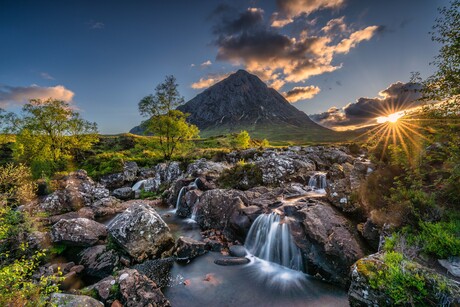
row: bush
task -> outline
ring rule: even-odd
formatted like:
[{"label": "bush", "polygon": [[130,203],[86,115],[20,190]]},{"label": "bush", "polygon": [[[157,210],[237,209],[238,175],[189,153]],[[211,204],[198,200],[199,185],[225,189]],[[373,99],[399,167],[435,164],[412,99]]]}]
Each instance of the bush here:
[{"label": "bush", "polygon": [[30,169],[23,165],[22,164],[16,165],[10,163],[4,166],[0,167],[0,195],[6,205],[18,205],[31,200],[35,196],[35,192],[36,186],[32,179],[32,175]]},{"label": "bush", "polygon": [[249,163],[245,163],[244,160],[241,160],[233,167],[224,171],[221,175],[218,180],[219,185],[225,188],[231,188],[243,190],[246,190],[263,184],[262,176],[262,172],[258,166],[254,164]]},{"label": "bush", "polygon": [[444,259],[451,256],[460,256],[460,221],[456,220],[456,221],[432,223],[428,222],[421,222],[420,225],[421,231],[416,240],[421,244],[422,250],[437,257],[437,258]]}]

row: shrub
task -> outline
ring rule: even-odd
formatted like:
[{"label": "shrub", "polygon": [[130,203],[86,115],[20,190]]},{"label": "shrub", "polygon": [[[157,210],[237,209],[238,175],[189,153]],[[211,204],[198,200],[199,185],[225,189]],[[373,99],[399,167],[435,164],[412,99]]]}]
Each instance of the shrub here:
[{"label": "shrub", "polygon": [[460,256],[460,221],[456,220],[456,221],[432,223],[428,222],[421,222],[420,225],[421,231],[416,240],[421,244],[422,250],[439,258],[443,259],[452,256]]},{"label": "shrub", "polygon": [[240,160],[235,166],[231,168],[224,171],[218,179],[219,185],[225,188],[231,188],[243,190],[246,190],[263,184],[262,176],[262,172],[258,166],[254,164],[249,163],[245,163],[244,160]]}]

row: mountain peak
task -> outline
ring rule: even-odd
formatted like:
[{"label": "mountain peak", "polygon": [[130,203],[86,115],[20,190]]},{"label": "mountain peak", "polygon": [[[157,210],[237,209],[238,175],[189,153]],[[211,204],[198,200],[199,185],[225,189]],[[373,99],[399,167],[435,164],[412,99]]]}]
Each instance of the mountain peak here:
[{"label": "mountain peak", "polygon": [[255,138],[271,129],[281,130],[287,127],[300,131],[331,131],[312,122],[307,115],[293,106],[280,94],[275,90],[269,87],[258,77],[244,70],[240,69],[225,79],[213,85],[177,109],[190,114],[188,121],[198,126],[204,135],[211,135],[248,130]]}]

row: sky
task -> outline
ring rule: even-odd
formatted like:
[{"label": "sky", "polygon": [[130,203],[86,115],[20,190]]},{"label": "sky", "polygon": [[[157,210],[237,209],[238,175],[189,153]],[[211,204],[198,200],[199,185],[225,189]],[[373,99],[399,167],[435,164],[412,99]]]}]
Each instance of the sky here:
[{"label": "sky", "polygon": [[430,31],[438,14],[436,8],[448,5],[448,0],[279,0],[243,1],[195,0],[145,1],[109,0],[47,1],[0,0],[0,107],[17,112],[28,99],[51,97],[71,102],[87,120],[98,122],[100,133],[109,134],[127,132],[142,120],[136,105],[142,97],[154,92],[155,86],[163,81],[166,75],[174,75],[179,83],[179,89],[187,102],[209,86],[241,68],[256,74],[270,86],[274,87],[299,109],[311,115],[314,120],[326,126],[336,128],[358,126],[377,116],[372,110],[398,110],[409,106],[417,86],[408,82],[412,72],[419,71],[424,78],[433,73],[434,69],[430,64],[440,47],[431,40]]}]

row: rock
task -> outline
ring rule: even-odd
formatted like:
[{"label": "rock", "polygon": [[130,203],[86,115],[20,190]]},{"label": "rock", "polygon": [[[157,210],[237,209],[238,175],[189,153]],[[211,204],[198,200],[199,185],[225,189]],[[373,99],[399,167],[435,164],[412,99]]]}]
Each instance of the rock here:
[{"label": "rock", "polygon": [[84,218],[75,218],[77,219],[61,220],[52,226],[51,235],[52,242],[66,244],[74,246],[91,246],[106,238],[107,234],[106,226],[91,220]]},{"label": "rock", "polygon": [[104,304],[88,296],[80,295],[75,295],[60,293],[52,293],[50,297],[49,303],[53,306],[78,307],[103,307]]},{"label": "rock", "polygon": [[83,290],[84,293],[95,291],[99,299],[100,299],[105,303],[109,302],[114,300],[118,294],[119,293],[114,293],[114,289],[118,292],[117,283],[117,279],[113,276],[109,276],[92,285],[84,289]]},{"label": "rock", "polygon": [[247,253],[247,252],[244,246],[240,245],[233,245],[229,247],[229,252],[231,256],[238,257],[245,257]]},{"label": "rock", "polygon": [[111,307],[123,307],[122,303],[120,301],[116,300],[111,304]]},{"label": "rock", "polygon": [[294,214],[295,218],[300,222],[300,225],[296,223],[290,223],[291,232],[296,243],[301,249],[306,261],[307,272],[311,275],[319,275],[324,279],[342,286],[346,286],[349,282],[349,272],[351,265],[365,255],[365,249],[353,224],[330,205],[319,201],[313,203],[309,203],[303,208]]},{"label": "rock", "polygon": [[448,259],[439,259],[438,261],[440,265],[447,269],[448,272],[452,275],[458,278],[460,277],[460,257],[452,257]]},{"label": "rock", "polygon": [[120,188],[127,185],[130,185],[137,180],[137,176],[140,170],[136,163],[137,162],[129,161],[124,163],[123,168],[123,172],[106,175],[101,178],[101,183],[109,189],[113,190],[114,189]]},{"label": "rock", "polygon": [[111,275],[114,269],[119,263],[119,256],[112,250],[108,250],[106,245],[98,245],[86,249],[81,252],[78,256],[80,257],[80,264],[84,265],[85,269],[84,270],[87,275],[98,278],[103,278],[109,275]]},{"label": "rock", "polygon": [[138,261],[141,261],[149,257],[159,257],[165,251],[170,249],[174,243],[173,238],[167,225],[153,208],[144,203],[135,203],[124,212],[118,215],[109,225],[109,232],[113,239],[132,257]]},{"label": "rock", "polygon": [[126,200],[134,198],[135,194],[135,192],[130,188],[132,187],[123,187],[121,188],[116,189],[112,192],[112,196],[122,200]]},{"label": "rock", "polygon": [[50,243],[50,236],[49,232],[46,232],[34,231],[30,233],[26,233],[27,238],[26,239],[29,248],[35,250],[39,250],[44,249],[49,247]]},{"label": "rock", "polygon": [[170,284],[170,271],[174,263],[174,259],[172,257],[168,258],[158,259],[144,261],[143,263],[133,266],[133,269],[137,270],[139,273],[143,274],[156,283],[158,287],[162,288]]},{"label": "rock", "polygon": [[240,228],[232,222],[232,217],[237,210],[245,207],[243,199],[247,200],[243,192],[236,190],[215,189],[204,192],[201,196],[197,205],[197,209],[196,220],[202,229],[215,229],[222,230],[227,237],[232,238],[238,238],[237,230]]},{"label": "rock", "polygon": [[358,225],[358,230],[369,245],[376,251],[377,251],[379,246],[380,240],[380,234],[379,227],[374,223],[373,223],[371,219],[367,219],[367,221],[363,224]]},{"label": "rock", "polygon": [[126,269],[119,272],[118,279],[118,283],[120,288],[121,300],[124,306],[130,307],[145,306],[153,306],[162,307],[171,306],[170,302],[166,299],[161,291],[155,283],[137,271],[132,269]]},{"label": "rock", "polygon": [[90,206],[91,210],[94,212],[94,216],[97,218],[112,215],[123,212],[124,211],[131,205],[129,202],[122,202],[118,199],[112,196],[108,197],[106,197],[96,201]]},{"label": "rock", "polygon": [[287,153],[277,153],[279,154],[272,153],[270,157],[265,157],[260,161],[256,162],[256,164],[261,170],[263,183],[267,185],[278,185],[286,182],[297,181],[303,182],[308,172],[316,170],[315,163],[305,156],[297,155],[298,154],[290,155]]},{"label": "rock", "polygon": [[191,238],[181,236],[177,241],[174,250],[174,256],[183,261],[186,260],[190,260],[206,253],[205,245],[207,245],[203,242],[198,241]]},{"label": "rock", "polygon": [[194,190],[187,191],[183,197],[183,198],[179,203],[176,213],[176,215],[180,216],[181,217],[187,217],[191,216],[195,206],[197,205],[199,198],[202,194],[202,193],[204,193],[199,190],[194,189]]},{"label": "rock", "polygon": [[[384,262],[385,253],[377,253],[358,260],[353,266],[351,270],[351,284],[348,293],[350,306],[391,306],[398,305],[433,306],[456,305],[460,304],[460,284],[453,280],[449,279],[430,269],[412,261],[404,260],[400,262],[401,271],[408,275],[417,276],[417,279],[424,283],[425,294],[422,296],[418,290],[407,283],[399,291],[401,292],[399,299],[403,300],[396,303],[390,295],[385,290],[386,284],[382,284],[377,288],[371,286],[370,283],[371,274],[376,274],[373,272],[385,272],[389,269]],[[411,295],[411,291],[416,295],[420,297],[420,300],[413,302]],[[407,301],[405,301],[401,294],[407,295]],[[446,289],[440,293],[440,288]]]},{"label": "rock", "polygon": [[81,218],[85,218],[93,220],[95,219],[94,213],[90,208],[86,207],[80,209],[76,212],[70,212],[62,214],[51,216],[47,219],[49,224],[53,224],[61,220],[62,219],[68,220],[69,219]]},{"label": "rock", "polygon": [[[188,165],[187,170],[184,177],[188,177],[195,178],[200,177],[204,178],[206,177],[215,179],[219,177],[219,175],[226,169],[230,166],[226,163],[221,163],[210,161],[205,160],[207,159],[200,159]],[[203,184],[200,188],[200,191],[205,186],[205,182],[200,182]]]},{"label": "rock", "polygon": [[214,263],[218,265],[226,266],[241,265],[249,263],[251,261],[247,258],[243,257],[226,257],[224,258],[218,258],[214,260]]},{"label": "rock", "polygon": [[39,209],[45,212],[49,215],[56,215],[78,210],[86,206],[90,206],[94,202],[105,197],[109,197],[109,191],[101,185],[95,184],[93,180],[87,176],[86,170],[79,170],[78,171],[71,173],[58,182],[58,190],[47,196],[39,205]]},{"label": "rock", "polygon": [[77,265],[73,266],[70,270],[72,272],[74,272],[78,274],[82,272],[85,268],[83,265]]},{"label": "rock", "polygon": [[123,173],[116,173],[112,174],[106,175],[101,178],[101,183],[106,187],[109,189],[114,189],[122,187],[125,183],[125,179],[124,178]]}]

